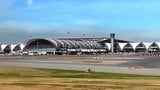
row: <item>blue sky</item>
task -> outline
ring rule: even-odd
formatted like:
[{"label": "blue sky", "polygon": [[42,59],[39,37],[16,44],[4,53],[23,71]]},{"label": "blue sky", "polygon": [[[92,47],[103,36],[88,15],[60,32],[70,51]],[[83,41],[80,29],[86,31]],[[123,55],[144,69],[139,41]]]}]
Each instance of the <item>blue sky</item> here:
[{"label": "blue sky", "polygon": [[[109,36],[109,33],[114,32],[116,33],[118,38],[129,40],[138,41],[160,41],[160,0],[0,0],[0,43],[4,42],[5,43],[25,40],[32,37],[48,37],[52,38],[61,37],[82,37],[84,33],[88,37],[94,37]],[[67,32],[71,32],[68,36]]]}]

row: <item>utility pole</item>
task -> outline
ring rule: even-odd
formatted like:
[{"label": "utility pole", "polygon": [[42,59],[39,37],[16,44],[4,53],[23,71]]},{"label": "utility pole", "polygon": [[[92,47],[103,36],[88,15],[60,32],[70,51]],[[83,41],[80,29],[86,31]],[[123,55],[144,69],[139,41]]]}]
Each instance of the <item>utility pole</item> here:
[{"label": "utility pole", "polygon": [[37,51],[39,47],[39,45],[38,47],[39,43],[38,41],[37,44]]}]

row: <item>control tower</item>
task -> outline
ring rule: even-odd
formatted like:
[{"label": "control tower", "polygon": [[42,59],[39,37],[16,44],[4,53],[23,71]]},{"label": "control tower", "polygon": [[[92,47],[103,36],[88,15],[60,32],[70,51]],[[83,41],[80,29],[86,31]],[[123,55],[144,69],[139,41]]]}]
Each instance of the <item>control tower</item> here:
[{"label": "control tower", "polygon": [[115,40],[115,33],[111,33],[110,35],[111,45],[111,52],[114,53]]}]

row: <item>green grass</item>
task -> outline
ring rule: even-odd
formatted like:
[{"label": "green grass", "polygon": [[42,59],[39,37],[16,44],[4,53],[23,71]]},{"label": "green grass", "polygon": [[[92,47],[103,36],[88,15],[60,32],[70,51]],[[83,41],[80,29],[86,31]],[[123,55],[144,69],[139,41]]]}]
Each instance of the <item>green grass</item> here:
[{"label": "green grass", "polygon": [[157,76],[153,76],[141,75],[127,74],[111,73],[95,72],[87,73],[83,71],[66,70],[50,69],[46,69],[30,68],[14,67],[9,67],[8,69],[0,70],[0,75],[1,79],[3,77],[7,78],[12,77],[20,77],[18,78],[23,77],[24,79],[24,77],[28,78],[27,77],[33,78],[31,77],[48,77],[63,78],[90,78],[94,79],[94,78],[98,79],[107,78],[115,78],[119,79],[130,78],[146,78],[151,77],[149,78],[159,77]]}]

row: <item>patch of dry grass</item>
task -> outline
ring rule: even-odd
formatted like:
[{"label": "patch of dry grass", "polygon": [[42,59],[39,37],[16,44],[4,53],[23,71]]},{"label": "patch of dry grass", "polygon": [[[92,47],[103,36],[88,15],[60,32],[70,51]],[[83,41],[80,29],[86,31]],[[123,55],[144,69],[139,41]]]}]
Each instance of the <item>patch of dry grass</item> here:
[{"label": "patch of dry grass", "polygon": [[[46,69],[42,69],[15,67],[0,67],[0,90],[160,90],[160,77],[148,76],[136,75],[124,74],[104,73],[87,73],[78,71],[60,70]],[[76,75],[82,76],[81,75],[84,77],[76,77]],[[73,77],[73,78],[69,76],[69,78],[68,75],[74,76]],[[94,76],[98,76],[97,78]],[[88,76],[89,74],[90,76],[90,77]],[[66,78],[65,76],[66,74]],[[86,78],[85,76],[86,74]]]}]

